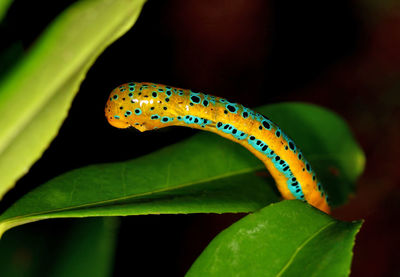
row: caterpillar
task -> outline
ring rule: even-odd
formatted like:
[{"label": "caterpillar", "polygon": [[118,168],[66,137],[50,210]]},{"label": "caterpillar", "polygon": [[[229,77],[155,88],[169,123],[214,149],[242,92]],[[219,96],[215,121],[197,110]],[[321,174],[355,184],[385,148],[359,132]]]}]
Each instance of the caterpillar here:
[{"label": "caterpillar", "polygon": [[307,160],[291,138],[284,133],[279,126],[266,117],[239,104],[230,102],[226,99],[190,90],[146,82],[131,82],[120,85],[112,91],[105,107],[105,114],[108,121],[112,126],[119,128],[134,127],[141,132],[170,126],[184,126],[209,131],[236,142],[245,147],[263,162],[274,179],[281,194],[286,199],[300,199],[329,214],[328,197]]}]

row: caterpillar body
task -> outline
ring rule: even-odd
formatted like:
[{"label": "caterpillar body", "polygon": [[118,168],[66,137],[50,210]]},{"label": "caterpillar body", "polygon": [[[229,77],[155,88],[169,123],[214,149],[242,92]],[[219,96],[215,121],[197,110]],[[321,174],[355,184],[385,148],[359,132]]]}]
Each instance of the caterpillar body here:
[{"label": "caterpillar body", "polygon": [[321,184],[317,179],[316,175],[300,150],[295,144],[276,124],[266,117],[239,104],[230,102],[226,99],[185,89],[145,82],[130,82],[119,86],[112,91],[105,107],[106,118],[111,125],[118,128],[124,128],[133,127],[141,131],[146,131],[171,126],[184,126],[209,131],[236,142],[244,146],[263,162],[274,179],[280,192],[285,199],[300,199],[329,214],[328,197]]}]

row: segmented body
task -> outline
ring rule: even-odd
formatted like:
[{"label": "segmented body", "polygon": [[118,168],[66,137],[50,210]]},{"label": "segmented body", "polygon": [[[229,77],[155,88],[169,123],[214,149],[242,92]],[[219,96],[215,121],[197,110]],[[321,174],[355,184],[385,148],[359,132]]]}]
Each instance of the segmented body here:
[{"label": "segmented body", "polygon": [[107,102],[105,110],[106,116],[110,124],[118,128],[134,127],[140,131],[144,131],[171,126],[184,126],[213,132],[244,146],[263,162],[275,180],[279,190],[285,199],[299,199],[307,202],[325,212],[329,213],[329,207],[327,203],[327,196],[310,165],[306,160],[301,151],[289,137],[273,122],[266,117],[237,103],[232,103],[223,98],[158,84],[132,82],[121,85],[113,90]]}]

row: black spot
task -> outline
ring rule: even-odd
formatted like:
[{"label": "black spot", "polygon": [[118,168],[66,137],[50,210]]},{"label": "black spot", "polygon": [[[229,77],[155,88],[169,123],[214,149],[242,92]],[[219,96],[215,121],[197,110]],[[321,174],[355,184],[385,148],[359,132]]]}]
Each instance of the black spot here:
[{"label": "black spot", "polygon": [[200,103],[200,99],[201,100],[198,96],[191,96],[191,101],[197,104]]},{"label": "black spot", "polygon": [[180,120],[183,118],[180,116],[177,117],[179,121]]},{"label": "black spot", "polygon": [[138,95],[141,95],[143,93],[139,92]]},{"label": "black spot", "polygon": [[259,145],[260,145],[261,141],[259,140],[257,140],[256,144]]},{"label": "black spot", "polygon": [[279,137],[280,137],[281,133],[278,129],[276,132],[276,136]]},{"label": "black spot", "polygon": [[259,129],[260,130],[262,130],[262,126],[260,124]]},{"label": "black spot", "polygon": [[256,138],[254,136],[249,136],[251,137],[248,139],[253,140]]},{"label": "black spot", "polygon": [[151,107],[150,110],[154,110],[154,107]]},{"label": "black spot", "polygon": [[155,97],[157,97],[157,92],[152,92],[152,96]]},{"label": "black spot", "polygon": [[119,97],[116,95],[114,95],[113,98],[116,99]]},{"label": "black spot", "polygon": [[222,125],[221,121],[220,123],[219,121],[217,124],[217,127],[221,127]]},{"label": "black spot", "polygon": [[296,181],[296,177],[294,177],[293,176],[292,181]]},{"label": "black spot", "polygon": [[278,157],[277,155],[275,158],[276,161],[279,161],[280,159],[279,155]]},{"label": "black spot", "polygon": [[196,117],[194,120],[195,123],[198,123],[199,121]]},{"label": "black spot", "polygon": [[282,159],[280,162],[281,165],[285,163],[284,159],[283,161]]},{"label": "black spot", "polygon": [[172,93],[171,91],[167,91],[166,93],[169,97],[170,95],[171,97]]},{"label": "black spot", "polygon": [[273,155],[274,153],[274,151],[272,151],[271,150],[270,155]]},{"label": "black spot", "polygon": [[297,180],[296,182],[295,182],[290,185],[294,186],[297,186],[298,184]]},{"label": "black spot", "polygon": [[121,105],[120,109],[122,110],[123,108]]},{"label": "black spot", "polygon": [[285,150],[288,150],[288,146],[285,146]]},{"label": "black spot", "polygon": [[311,169],[309,164],[307,162],[306,167],[307,171],[311,171],[309,170]]},{"label": "black spot", "polygon": [[164,90],[160,88],[158,90],[159,92],[163,92]]},{"label": "black spot", "polygon": [[226,129],[230,126],[226,125],[225,124],[224,129]]},{"label": "black spot", "polygon": [[263,151],[267,150],[268,146],[266,144],[263,148],[262,146],[262,151]]},{"label": "black spot", "polygon": [[305,171],[305,168],[303,168],[302,171]]},{"label": "black spot", "polygon": [[240,136],[244,136],[246,134],[242,133],[241,132]]},{"label": "black spot", "polygon": [[223,111],[225,112],[223,113],[228,114],[228,111],[226,110]]},{"label": "black spot", "polygon": [[297,193],[301,191],[300,189],[297,189],[296,192]]},{"label": "black spot", "polygon": [[191,106],[195,105],[191,102],[190,105]]},{"label": "black spot", "polygon": [[294,143],[290,141],[289,144],[290,149],[294,150],[295,148]]},{"label": "black spot", "polygon": [[226,106],[228,110],[232,113],[235,113],[236,112],[236,108],[233,106],[228,104],[227,106]]},{"label": "black spot", "polygon": [[283,168],[283,171],[287,171],[289,168],[289,166],[287,166]]},{"label": "black spot", "polygon": [[165,98],[165,101],[168,102],[169,102],[169,98]]},{"label": "black spot", "polygon": [[168,120],[169,119],[165,117],[161,120],[164,122],[167,122]]},{"label": "black spot", "polygon": [[203,105],[207,107],[209,103],[207,100],[204,100],[203,103]]},{"label": "black spot", "polygon": [[243,114],[242,114],[244,118],[247,118],[248,117],[248,113],[247,112],[243,112]]},{"label": "black spot", "polygon": [[236,134],[237,132],[237,130],[235,128],[233,131],[232,129],[232,134]]},{"label": "black spot", "polygon": [[270,124],[266,121],[263,121],[262,123],[264,127],[265,128],[269,130],[271,128]]},{"label": "black spot", "polygon": [[162,108],[165,110],[167,110],[167,107],[165,106]]},{"label": "black spot", "polygon": [[302,159],[302,155],[300,153],[298,156],[299,159]]},{"label": "black spot", "polygon": [[122,98],[123,101],[125,101],[125,98]]}]

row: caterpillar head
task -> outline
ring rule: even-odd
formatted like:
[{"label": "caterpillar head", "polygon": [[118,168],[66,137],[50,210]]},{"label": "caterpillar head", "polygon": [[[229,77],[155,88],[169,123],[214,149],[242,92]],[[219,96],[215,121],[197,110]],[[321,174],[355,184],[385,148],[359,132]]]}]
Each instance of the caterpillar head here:
[{"label": "caterpillar head", "polygon": [[106,118],[111,125],[118,128],[124,128],[133,127],[143,132],[144,131],[170,126],[174,116],[168,111],[164,103],[170,100],[166,100],[167,96],[163,95],[159,92],[159,86],[151,83],[140,83],[132,82],[121,85],[113,90],[110,95],[106,104],[105,111]]}]

